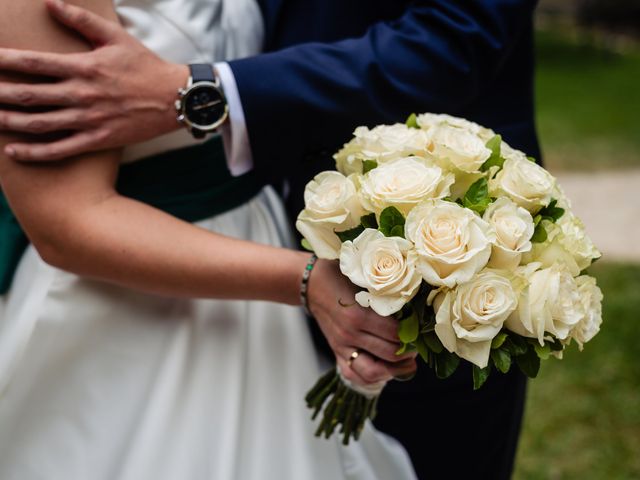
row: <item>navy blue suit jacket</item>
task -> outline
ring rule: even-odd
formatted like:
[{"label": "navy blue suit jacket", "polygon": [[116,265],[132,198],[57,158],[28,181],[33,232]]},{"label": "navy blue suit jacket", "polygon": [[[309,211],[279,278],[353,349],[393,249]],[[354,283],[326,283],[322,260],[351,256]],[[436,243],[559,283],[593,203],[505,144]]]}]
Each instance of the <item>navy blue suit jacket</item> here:
[{"label": "navy blue suit jacket", "polygon": [[[256,169],[272,181],[287,177],[304,185],[316,171],[333,167],[329,156],[349,139],[355,126],[404,121],[411,112],[444,112],[474,120],[502,134],[506,141],[530,155],[539,156],[533,118],[532,14],[536,0],[260,0],[266,28],[265,54],[230,62],[242,100]],[[294,185],[293,194],[302,198],[301,192]]]},{"label": "navy blue suit jacket", "polygon": [[[533,74],[532,15],[536,0],[260,0],[266,27],[265,54],[230,62],[242,99],[256,170],[272,184],[287,177],[291,190],[288,205],[292,219],[302,208],[304,186],[318,171],[334,167],[330,155],[349,139],[355,126],[404,121],[410,112],[444,112],[474,120],[500,133],[511,145],[539,158],[533,115]],[[420,478],[451,478],[452,467],[456,478],[503,480],[510,479],[524,405],[525,379],[515,368],[507,375],[493,374],[482,390],[471,392],[471,367],[465,362],[450,379],[439,381],[427,367],[419,366],[417,378],[410,382],[391,382],[380,399],[376,426],[399,439],[408,450]],[[450,448],[462,440],[474,446],[466,462],[457,462]],[[309,322],[318,346],[324,343],[315,322]],[[424,434],[429,431],[438,432],[436,436]]]}]

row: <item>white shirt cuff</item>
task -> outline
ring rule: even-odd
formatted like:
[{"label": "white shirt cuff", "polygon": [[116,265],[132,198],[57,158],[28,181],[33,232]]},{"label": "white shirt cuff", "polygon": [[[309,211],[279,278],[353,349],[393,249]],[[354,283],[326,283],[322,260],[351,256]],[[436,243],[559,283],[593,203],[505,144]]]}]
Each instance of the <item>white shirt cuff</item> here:
[{"label": "white shirt cuff", "polygon": [[220,129],[224,145],[228,168],[233,176],[239,176],[253,169],[253,161],[245,119],[243,108],[235,79],[232,70],[226,62],[221,62],[214,65],[221,82],[229,108],[229,119]]}]

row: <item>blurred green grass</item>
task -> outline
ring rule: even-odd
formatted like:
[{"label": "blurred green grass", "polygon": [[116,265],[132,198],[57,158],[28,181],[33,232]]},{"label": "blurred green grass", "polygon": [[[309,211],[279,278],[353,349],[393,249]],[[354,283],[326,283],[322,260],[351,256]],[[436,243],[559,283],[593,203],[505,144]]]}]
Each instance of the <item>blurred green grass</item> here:
[{"label": "blurred green grass", "polygon": [[[563,361],[550,360],[543,364],[539,378],[530,382],[523,430],[516,463],[515,480],[610,480],[640,479],[640,265],[598,262],[591,269],[604,293],[603,327],[599,335],[580,352],[574,346],[568,350]],[[589,41],[578,41],[574,31],[572,36],[556,31],[537,32],[537,123],[547,167],[552,170],[591,170],[640,167],[640,47],[632,48],[625,52],[617,52]]]},{"label": "blurred green grass", "polygon": [[631,48],[624,52],[616,52],[596,42],[551,30],[537,31],[536,44],[537,69],[536,78],[536,92],[537,124],[547,166],[552,170],[567,169],[591,170],[617,167],[640,167],[640,47]]},{"label": "blurred green grass", "polygon": [[530,383],[523,432],[520,442],[514,480],[563,480],[567,479],[596,480],[613,480],[640,479],[640,265],[596,263],[589,271],[595,275],[604,294],[603,326],[599,334],[580,352],[572,346],[562,361],[551,359],[543,364],[539,377]]}]

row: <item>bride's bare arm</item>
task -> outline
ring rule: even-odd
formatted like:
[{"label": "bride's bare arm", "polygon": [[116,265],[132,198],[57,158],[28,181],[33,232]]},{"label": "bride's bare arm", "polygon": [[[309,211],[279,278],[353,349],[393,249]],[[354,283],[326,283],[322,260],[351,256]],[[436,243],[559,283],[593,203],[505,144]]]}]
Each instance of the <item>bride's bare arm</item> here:
[{"label": "bride's bare arm", "polygon": [[[217,235],[176,219],[156,209],[116,194],[114,185],[120,158],[119,151],[110,151],[69,159],[57,164],[36,165],[16,163],[0,153],[0,183],[13,209],[30,239],[45,261],[63,269],[147,292],[175,296],[268,300],[297,305],[301,277],[308,257],[305,253],[276,248]],[[395,324],[359,307],[343,308],[337,302],[353,294],[352,287],[337,272],[335,265],[329,262],[320,262],[311,281],[312,306],[325,333],[342,364],[354,348],[362,348],[390,361],[395,361]],[[45,51],[80,51],[89,48],[49,19],[41,0],[0,0],[0,45],[4,47],[37,49]],[[115,19],[111,0],[74,0],[76,4],[87,6],[101,14]],[[374,381],[388,374],[381,365],[370,361],[361,373],[363,380]],[[0,132],[0,149],[17,136]],[[30,79],[5,76],[21,83]],[[405,363],[396,372],[413,368]]]},{"label": "bride's bare arm", "polygon": [[[29,237],[44,259],[55,266],[83,275],[102,278],[120,284],[161,294],[229,298],[257,298],[293,304],[298,303],[297,284],[305,265],[305,255],[297,252],[278,249],[215,235],[176,219],[148,206],[117,195],[113,187],[119,160],[119,152],[104,152],[82,159],[69,159],[59,166],[20,165],[3,157],[0,161],[0,176],[3,189]],[[42,0],[0,0],[3,15],[0,21],[0,45],[21,48],[26,47],[44,50],[69,51],[89,48],[80,41],[65,32],[48,18]],[[104,15],[115,17],[110,1],[75,0]],[[10,135],[3,135],[0,141],[3,145],[10,139]]]}]

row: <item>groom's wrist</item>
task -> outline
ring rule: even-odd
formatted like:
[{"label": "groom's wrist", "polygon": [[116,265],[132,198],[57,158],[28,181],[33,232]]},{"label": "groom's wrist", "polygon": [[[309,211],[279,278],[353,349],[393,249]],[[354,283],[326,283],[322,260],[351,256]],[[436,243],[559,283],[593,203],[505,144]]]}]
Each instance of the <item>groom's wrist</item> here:
[{"label": "groom's wrist", "polygon": [[176,111],[175,107],[176,97],[176,92],[187,84],[190,74],[188,65],[180,64],[169,64],[166,74],[166,81],[162,82],[163,90],[163,104],[166,106],[164,115],[163,116],[166,133],[184,128],[180,123],[176,121]]},{"label": "groom's wrist", "polygon": [[211,64],[189,64],[190,75],[186,84],[178,90],[178,95],[175,105],[177,121],[182,125],[197,139],[201,139],[212,133],[217,132],[222,125],[226,122],[229,116],[229,106],[219,77]]}]

